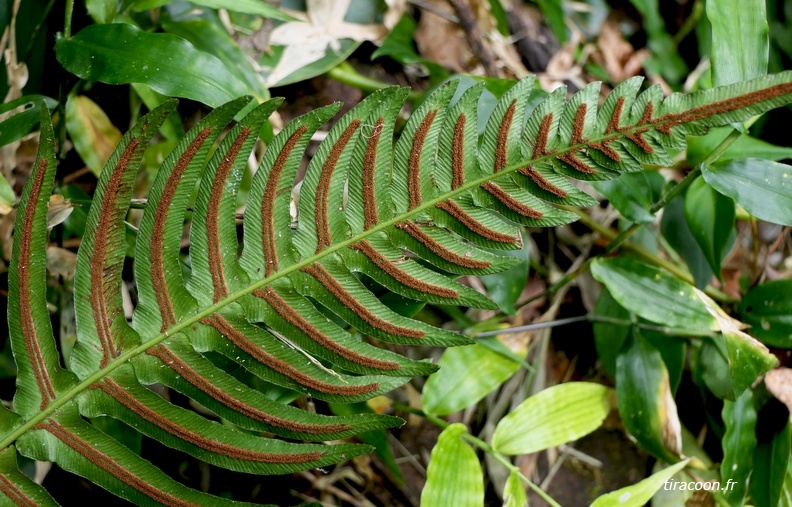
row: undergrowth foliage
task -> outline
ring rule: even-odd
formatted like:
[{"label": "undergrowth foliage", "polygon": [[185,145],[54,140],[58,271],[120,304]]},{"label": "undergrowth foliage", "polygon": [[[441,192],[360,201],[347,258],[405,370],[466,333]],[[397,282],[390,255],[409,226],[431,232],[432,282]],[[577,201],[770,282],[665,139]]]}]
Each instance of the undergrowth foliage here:
[{"label": "undergrowth foliage", "polygon": [[[593,83],[566,100],[566,89],[557,89],[528,112],[532,77],[514,86],[499,102],[479,138],[476,108],[483,84],[456,94],[456,81],[439,88],[415,110],[394,145],[394,124],[408,91],[393,87],[373,94],[340,119],[310,161],[295,205],[292,195],[299,166],[311,136],[340,109],[336,103],[295,119],[271,141],[250,186],[240,255],[235,212],[238,189],[258,133],[281,101],[275,98],[256,107],[220,139],[224,129],[251,100],[244,97],[220,107],[191,129],[162,165],[150,193],[137,237],[134,262],[138,300],[130,322],[123,311],[121,273],[127,248],[125,222],[135,178],[145,147],[177,103],[170,101],[150,112],[123,138],[102,172],[78,256],[74,293],[78,338],[66,369],[62,369],[46,306],[47,208],[55,174],[54,137],[49,115],[42,110],[40,151],[18,209],[9,282],[9,323],[13,351],[19,372],[12,410],[0,407],[0,491],[18,505],[53,505],[54,499],[17,469],[17,453],[54,463],[140,505],[221,505],[230,502],[183,486],[85,420],[106,414],[165,444],[217,466],[255,474],[282,474],[335,463],[371,451],[368,446],[348,443],[324,444],[369,430],[397,426],[402,420],[384,415],[322,416],[274,401],[228,372],[241,368],[265,382],[330,402],[357,402],[385,393],[416,376],[435,372],[433,363],[412,360],[358,338],[361,334],[392,344],[452,346],[471,342],[466,337],[399,315],[381,302],[364,284],[366,277],[397,294],[420,301],[480,308],[496,308],[485,296],[454,280],[460,275],[493,273],[510,268],[517,260],[496,252],[521,247],[518,225],[555,226],[571,222],[576,216],[552,205],[588,206],[596,202],[566,179],[601,180],[641,169],[641,164],[671,165],[668,149],[683,149],[686,135],[701,135],[710,127],[735,123],[792,101],[792,73],[782,73],[731,86],[664,98],[658,85],[640,92],[641,78],[626,80],[599,106],[600,86]],[[159,382],[199,402],[238,430],[170,403],[145,386]],[[182,228],[196,183],[200,187],[190,216],[190,276],[182,275]],[[289,439],[264,438],[262,432]]]}]

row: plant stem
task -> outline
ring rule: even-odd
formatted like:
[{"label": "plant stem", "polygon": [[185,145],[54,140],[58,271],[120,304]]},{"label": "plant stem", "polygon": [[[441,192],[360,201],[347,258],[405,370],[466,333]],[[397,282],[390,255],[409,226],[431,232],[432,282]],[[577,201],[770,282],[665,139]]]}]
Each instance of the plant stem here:
[{"label": "plant stem", "polygon": [[[490,455],[504,466],[511,472],[513,472],[546,502],[553,507],[562,507],[558,503],[537,485],[525,476],[518,467],[511,463],[507,457],[497,451],[485,441],[471,434],[466,432],[462,436],[466,441]],[[422,417],[439,427],[445,429],[451,425],[448,422],[438,417],[399,403],[394,401],[393,407],[400,410]]]},{"label": "plant stem", "polygon": [[[370,78],[359,73],[352,65],[345,61],[329,71],[327,75],[335,80],[347,85],[352,86],[366,92],[374,92],[378,90],[392,86],[392,85]],[[408,95],[408,100],[415,103],[423,97],[423,93],[411,90]]]},{"label": "plant stem", "polygon": [[544,322],[539,322],[478,333],[474,337],[482,338],[504,334],[514,333],[559,327],[580,322],[600,322],[625,327],[634,327],[658,332],[664,334],[675,336],[712,336],[713,332],[693,332],[687,329],[653,325],[593,314],[587,314],[580,316],[567,318]]},{"label": "plant stem", "polygon": [[[678,195],[688,188],[702,173],[702,168],[711,164],[717,160],[728,148],[733,143],[742,135],[739,131],[733,130],[710,154],[677,185],[664,194],[659,200],[650,207],[649,212],[654,214],[663,208]],[[613,240],[605,249],[606,254],[611,252],[617,248],[642,225],[634,223],[617,236]]]},{"label": "plant stem", "polygon": [[693,5],[691,13],[674,36],[674,42],[678,45],[690,32],[696,28],[704,11],[704,7],[703,2],[696,0]]},{"label": "plant stem", "polygon": [[64,38],[71,38],[71,32],[72,20],[74,5],[74,0],[66,0],[65,14],[64,27]]},{"label": "plant stem", "polygon": [[[628,242],[624,242],[622,246],[626,249],[631,251],[646,261],[667,271],[677,277],[692,284],[694,281],[692,276],[685,270],[673,263],[666,260],[638,245]],[[582,223],[602,236],[615,241],[618,236],[618,234],[608,227],[598,222],[582,210],[568,207],[563,208],[579,215],[581,224]],[[735,302],[734,298],[711,286],[707,286],[705,292],[712,298],[722,302]]]}]

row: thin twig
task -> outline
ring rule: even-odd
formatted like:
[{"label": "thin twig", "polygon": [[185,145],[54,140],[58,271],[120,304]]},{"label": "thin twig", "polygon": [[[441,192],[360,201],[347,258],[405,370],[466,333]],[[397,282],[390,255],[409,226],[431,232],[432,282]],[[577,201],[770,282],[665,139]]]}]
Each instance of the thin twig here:
[{"label": "thin twig", "polygon": [[411,0],[407,3],[410,3],[421,9],[436,15],[452,23],[457,24],[461,23],[459,18],[436,7],[432,5],[419,0]]},{"label": "thin twig", "polygon": [[467,2],[460,0],[449,0],[449,2],[454,8],[459,18],[462,27],[466,34],[469,43],[473,52],[481,62],[487,75],[491,77],[498,77],[499,74],[495,56],[491,49],[486,44],[481,30],[477,23],[474,15]]}]

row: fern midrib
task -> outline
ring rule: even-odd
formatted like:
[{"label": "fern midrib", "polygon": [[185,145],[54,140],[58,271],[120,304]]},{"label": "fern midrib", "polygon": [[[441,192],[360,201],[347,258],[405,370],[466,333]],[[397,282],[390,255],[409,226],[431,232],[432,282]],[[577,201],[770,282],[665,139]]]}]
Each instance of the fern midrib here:
[{"label": "fern midrib", "polygon": [[[274,274],[251,284],[246,288],[230,294],[216,303],[175,325],[149,340],[124,352],[109,362],[105,367],[98,370],[50,402],[46,408],[0,440],[0,449],[5,449],[35,426],[46,419],[91,386],[105,377],[124,364],[170,337],[186,329],[213,314],[244,296],[304,267],[311,265],[338,251],[410,218],[415,215],[432,208],[437,204],[457,196],[489,182],[510,174],[522,168],[555,158],[570,152],[575,152],[607,139],[611,142],[641,130],[645,133],[647,126],[639,122],[635,125],[624,128],[617,133],[607,133],[538,157],[504,167],[498,171],[468,182],[439,196],[424,201],[416,207],[389,220],[380,223],[351,238],[329,246],[316,254],[281,270]],[[650,129],[657,129],[658,125],[673,124],[676,119],[674,114],[670,118],[652,123]]]}]

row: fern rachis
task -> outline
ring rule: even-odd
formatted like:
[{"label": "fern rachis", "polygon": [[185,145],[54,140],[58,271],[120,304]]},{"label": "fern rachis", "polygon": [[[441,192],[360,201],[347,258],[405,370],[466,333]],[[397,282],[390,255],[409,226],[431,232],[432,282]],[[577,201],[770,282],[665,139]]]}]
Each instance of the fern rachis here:
[{"label": "fern rachis", "polygon": [[[551,204],[588,205],[594,201],[565,178],[605,179],[652,164],[669,164],[666,148],[683,148],[685,135],[704,133],[708,127],[739,121],[792,101],[792,73],[783,73],[728,87],[664,98],[656,85],[639,94],[640,79],[624,81],[599,107],[599,85],[590,85],[566,101],[564,89],[555,90],[527,114],[532,79],[519,83],[500,100],[479,140],[475,107],[483,86],[472,87],[454,101],[455,83],[436,90],[411,116],[394,147],[393,125],[407,91],[393,88],[375,93],[339,120],[310,162],[300,193],[298,227],[291,231],[291,194],[300,160],[312,134],[338,111],[338,105],[321,108],[293,121],[271,141],[252,183],[245,212],[243,250],[238,258],[234,207],[243,169],[258,132],[280,103],[277,99],[258,106],[228,132],[210,157],[210,150],[224,127],[249,101],[243,98],[218,108],[189,132],[164,163],[151,190],[136,244],[135,270],[139,299],[130,325],[121,310],[121,268],[125,254],[125,219],[135,174],[145,147],[176,103],[169,102],[151,112],[123,138],[101,176],[78,257],[75,296],[79,338],[67,370],[61,369],[43,298],[45,278],[46,208],[55,170],[54,141],[48,115],[43,115],[40,153],[20,204],[9,285],[9,317],[12,345],[19,372],[13,412],[0,408],[3,456],[14,456],[13,446],[34,459],[50,460],[140,504],[190,505],[222,501],[185,488],[81,419],[108,414],[169,445],[219,466],[252,473],[284,473],[335,462],[370,450],[359,444],[298,444],[256,436],[265,431],[297,440],[326,441],[398,424],[398,419],[384,416],[325,417],[275,402],[222,369],[224,363],[237,364],[265,381],[333,402],[361,401],[394,388],[411,376],[429,374],[437,368],[428,362],[410,360],[361,340],[320,311],[323,306],[363,333],[391,343],[450,346],[467,343],[469,339],[396,314],[366,289],[357,272],[406,297],[438,303],[492,308],[492,303],[477,292],[403,254],[408,251],[446,273],[483,274],[507,269],[516,261],[492,252],[519,246],[518,225],[551,226],[571,222],[575,217]],[[45,492],[17,471],[15,461],[4,458],[0,490],[16,501],[52,502]],[[143,386],[160,382],[200,402],[240,428],[235,431],[171,404]],[[200,179],[191,225],[191,278],[184,284],[179,263],[181,232],[190,195]]]}]

